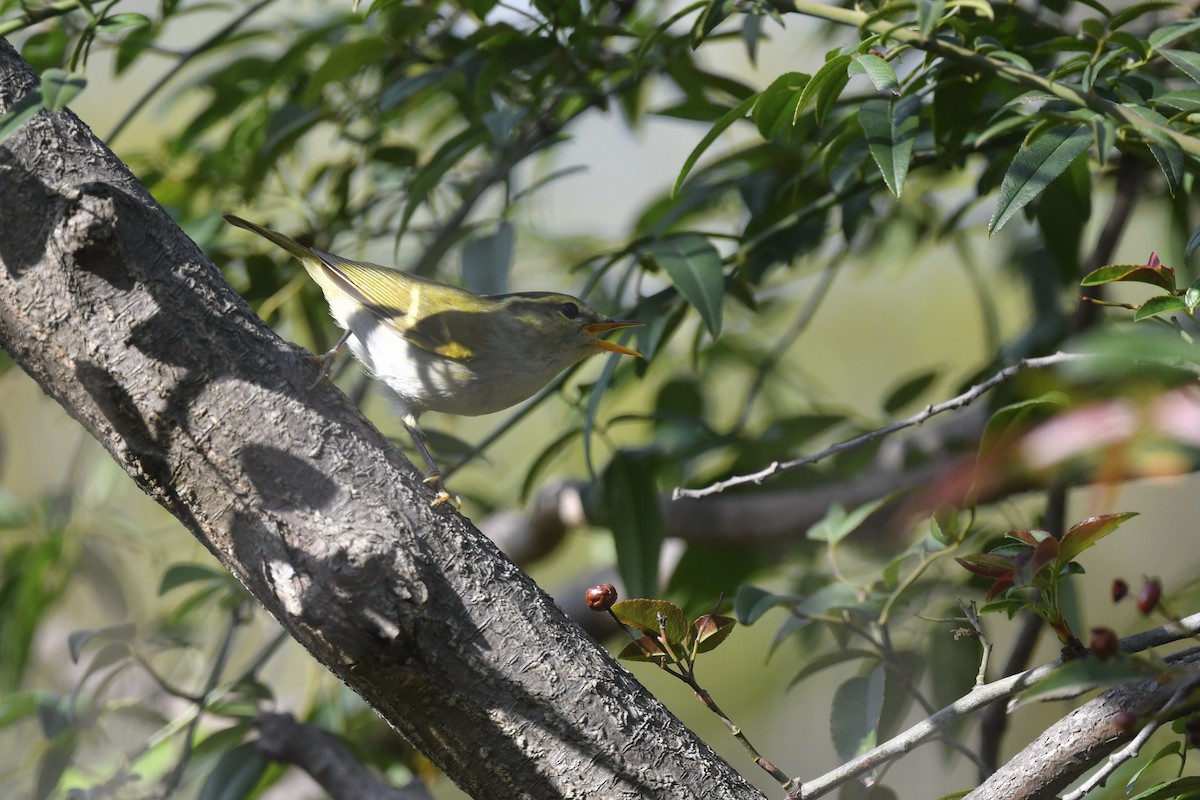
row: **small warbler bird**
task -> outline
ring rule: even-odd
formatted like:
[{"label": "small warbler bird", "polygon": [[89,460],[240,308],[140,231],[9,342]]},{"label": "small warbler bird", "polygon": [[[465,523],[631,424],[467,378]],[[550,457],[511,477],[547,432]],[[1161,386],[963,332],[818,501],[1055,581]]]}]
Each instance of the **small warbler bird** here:
[{"label": "small warbler bird", "polygon": [[228,213],[224,220],[262,236],[295,256],[323,291],[334,319],[346,333],[324,358],[323,378],[341,346],[347,343],[369,372],[389,389],[406,428],[430,469],[425,481],[438,489],[433,506],[450,499],[418,425],[418,417],[427,410],[471,416],[496,412],[529,398],[563,370],[592,355],[609,352],[641,357],[638,352],[596,335],[641,324],[634,321],[616,321],[600,314],[575,297],[546,291],[483,296],[377,264],[353,261],[299,243],[289,237]]}]

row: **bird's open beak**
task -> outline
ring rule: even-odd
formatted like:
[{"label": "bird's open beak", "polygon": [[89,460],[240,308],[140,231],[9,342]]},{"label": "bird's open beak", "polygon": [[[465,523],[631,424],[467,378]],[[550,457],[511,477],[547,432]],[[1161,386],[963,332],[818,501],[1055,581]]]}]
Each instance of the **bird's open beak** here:
[{"label": "bird's open beak", "polygon": [[[599,334],[615,330],[639,326],[644,323],[636,321],[606,321],[594,323],[584,326],[585,331],[595,337]],[[636,357],[642,357],[639,352],[608,340],[595,338],[594,342],[596,346],[603,350]]]}]

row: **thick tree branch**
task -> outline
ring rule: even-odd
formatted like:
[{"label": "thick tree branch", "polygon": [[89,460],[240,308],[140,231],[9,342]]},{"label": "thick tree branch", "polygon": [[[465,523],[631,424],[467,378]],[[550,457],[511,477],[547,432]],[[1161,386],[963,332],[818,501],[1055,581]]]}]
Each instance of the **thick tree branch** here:
[{"label": "thick tree branch", "polygon": [[[41,112],[0,148],[0,343],[19,365],[91,433],[146,492],[174,514],[304,646],[473,797],[740,798],[760,796],[559,611],[539,589],[466,520],[447,508],[429,509],[431,493],[414,469],[332,385],[308,391],[316,372],[302,351],[272,334],[130,174],[73,114]],[[8,44],[0,41],[0,112],[33,89],[37,78]]]}]

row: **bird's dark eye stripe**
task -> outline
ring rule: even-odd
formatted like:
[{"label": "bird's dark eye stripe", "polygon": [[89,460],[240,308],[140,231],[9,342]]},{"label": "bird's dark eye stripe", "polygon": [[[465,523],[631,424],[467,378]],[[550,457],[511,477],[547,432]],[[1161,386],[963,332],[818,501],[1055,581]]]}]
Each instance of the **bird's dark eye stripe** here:
[{"label": "bird's dark eye stripe", "polygon": [[565,302],[559,307],[564,316],[569,319],[574,319],[578,317],[580,312],[579,308],[574,302]]}]

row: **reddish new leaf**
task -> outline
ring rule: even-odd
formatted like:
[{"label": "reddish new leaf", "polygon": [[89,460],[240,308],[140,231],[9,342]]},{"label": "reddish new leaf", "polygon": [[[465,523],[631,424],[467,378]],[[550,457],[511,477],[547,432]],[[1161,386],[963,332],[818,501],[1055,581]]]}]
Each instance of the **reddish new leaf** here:
[{"label": "reddish new leaf", "polygon": [[1074,526],[1063,536],[1059,556],[1060,566],[1073,560],[1082,552],[1093,545],[1100,539],[1115,531],[1119,526],[1132,517],[1136,516],[1136,512],[1127,512],[1123,513],[1096,516],[1084,520]]}]

